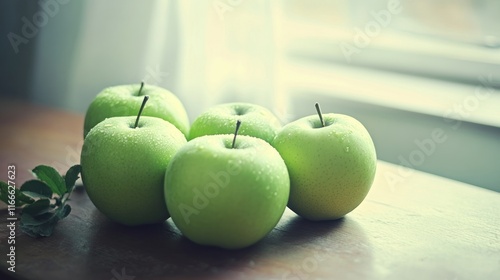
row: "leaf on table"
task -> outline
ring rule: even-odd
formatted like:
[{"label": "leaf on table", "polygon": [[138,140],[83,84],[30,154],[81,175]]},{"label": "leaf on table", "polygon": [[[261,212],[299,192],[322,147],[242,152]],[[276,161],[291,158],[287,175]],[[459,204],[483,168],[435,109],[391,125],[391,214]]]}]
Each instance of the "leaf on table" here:
[{"label": "leaf on table", "polygon": [[24,207],[22,210],[22,214],[26,213],[32,216],[35,216],[46,213],[52,209],[50,204],[50,200],[48,199],[40,199],[29,205]]},{"label": "leaf on table", "polygon": [[59,220],[58,215],[52,212],[49,212],[44,214],[34,217],[28,214],[23,213],[21,220],[20,226],[21,230],[27,234],[32,237],[46,237],[51,235],[55,226]]},{"label": "leaf on table", "polygon": [[33,198],[52,198],[52,193],[53,195],[52,189],[45,183],[39,180],[31,180],[27,181],[21,186],[20,191],[29,196]]},{"label": "leaf on table", "polygon": [[71,209],[70,205],[66,204],[63,207],[58,209],[57,214],[60,220],[61,219],[62,219],[69,215],[70,211],[71,213]]},{"label": "leaf on table", "polygon": [[5,182],[0,181],[0,199],[7,203],[12,202],[13,194],[15,194],[16,206],[23,206],[22,209],[20,223],[20,229],[31,237],[42,237],[51,235],[58,221],[68,216],[71,211],[71,207],[66,203],[72,191],[81,171],[81,166],[77,165],[71,166],[63,177],[52,167],[43,165],[39,165],[32,170],[33,174],[37,177],[37,180],[31,180],[24,182],[20,189],[11,187]]},{"label": "leaf on table", "polygon": [[1,200],[7,204],[8,204],[8,184],[6,182],[0,181],[0,200]]},{"label": "leaf on table", "polygon": [[28,213],[22,213],[21,218],[21,225],[30,226],[38,226],[48,222],[49,221],[53,219],[57,214],[54,212],[47,212],[36,216],[34,216]]},{"label": "leaf on table", "polygon": [[78,175],[80,174],[81,170],[81,166],[79,165],[75,165],[71,167],[70,167],[66,173],[64,177],[65,181],[66,188],[69,193],[73,188],[76,182],[79,177]]},{"label": "leaf on table", "polygon": [[66,183],[62,176],[52,167],[44,165],[39,165],[32,170],[33,174],[39,179],[47,184],[51,188],[52,192],[57,194],[60,196],[67,192]]},{"label": "leaf on table", "polygon": [[[35,201],[33,198],[29,197],[24,194],[18,189],[16,187],[15,192],[15,203],[16,207],[20,207],[29,204],[33,203]],[[6,203],[6,204],[10,204],[9,201],[9,186],[6,182],[0,181],[0,200]]]},{"label": "leaf on table", "polygon": [[20,207],[28,204],[32,204],[35,200],[32,198],[24,194],[20,191],[17,188],[16,190],[16,207]]},{"label": "leaf on table", "polygon": [[36,216],[31,215],[27,213],[23,213],[21,217],[21,221],[20,226],[21,230],[27,234],[32,237],[46,237],[51,235],[58,221],[62,219],[68,215],[70,211],[69,205],[64,205],[66,206],[56,211],[47,212]]}]

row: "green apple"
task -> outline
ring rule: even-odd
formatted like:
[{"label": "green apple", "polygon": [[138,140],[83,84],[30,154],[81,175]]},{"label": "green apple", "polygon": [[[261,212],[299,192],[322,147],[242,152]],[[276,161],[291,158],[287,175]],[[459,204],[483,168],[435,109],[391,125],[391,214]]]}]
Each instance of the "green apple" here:
[{"label": "green apple", "polygon": [[125,85],[109,87],[103,90],[97,95],[88,108],[85,116],[84,125],[84,139],[92,127],[107,118],[119,116],[136,116],[138,107],[137,103],[142,101],[143,97],[146,95],[150,96],[151,100],[144,109],[143,115],[157,117],[165,120],[171,123],[175,126],[187,137],[189,132],[189,120],[185,108],[179,99],[171,92],[163,88],[152,85],[146,85],[142,84]]},{"label": "green apple", "polygon": [[175,153],[187,142],[184,136],[174,125],[160,118],[144,116],[140,118],[131,116],[126,117],[114,117],[106,119],[91,129],[84,141],[81,154],[82,180],[90,199],[99,211],[111,219],[125,225],[138,225],[158,223],[165,221],[169,216],[165,203],[163,191],[165,171],[168,164]]},{"label": "green apple", "polygon": [[165,178],[165,197],[167,206],[174,223],[187,238],[199,244],[230,249],[247,247],[259,241],[274,228],[283,214],[289,197],[290,183],[286,166],[279,154],[270,144],[258,138],[247,136],[239,136],[234,143],[233,135],[210,135],[194,139],[181,148],[168,165]]},{"label": "green apple", "polygon": [[188,139],[189,140],[205,135],[232,134],[234,131],[234,125],[238,119],[246,125],[241,127],[239,134],[244,135],[253,136],[264,140],[270,143],[274,138],[281,127],[279,120],[267,109],[259,105],[248,103],[225,103],[213,107],[204,112],[196,118],[192,125]]},{"label": "green apple", "polygon": [[342,217],[356,208],[368,194],[375,176],[377,161],[375,148],[372,139],[364,126],[354,118],[346,115],[338,114],[326,114],[322,115],[317,104],[319,117],[315,115],[305,117],[285,125],[274,140],[273,145],[278,151],[284,160],[288,168],[291,183],[288,207],[300,216],[312,220],[334,220]]}]

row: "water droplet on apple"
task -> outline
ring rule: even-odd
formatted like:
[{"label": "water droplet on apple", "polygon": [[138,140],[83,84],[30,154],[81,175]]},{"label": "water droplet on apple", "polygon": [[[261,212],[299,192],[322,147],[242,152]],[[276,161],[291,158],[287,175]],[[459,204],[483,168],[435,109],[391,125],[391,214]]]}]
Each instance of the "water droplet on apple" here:
[{"label": "water droplet on apple", "polygon": [[273,195],[276,196],[277,196],[277,192],[274,192]]},{"label": "water droplet on apple", "polygon": [[345,149],[346,152],[349,152],[349,148],[348,145]]}]

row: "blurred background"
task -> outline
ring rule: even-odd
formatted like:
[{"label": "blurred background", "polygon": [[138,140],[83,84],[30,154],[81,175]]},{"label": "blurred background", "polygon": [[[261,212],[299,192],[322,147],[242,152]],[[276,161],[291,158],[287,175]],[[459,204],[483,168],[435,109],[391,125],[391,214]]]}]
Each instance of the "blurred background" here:
[{"label": "blurred background", "polygon": [[[99,91],[108,86],[144,82],[168,88],[178,96],[185,105],[191,120],[213,104],[234,101],[253,102],[269,108],[284,123],[315,113],[314,102],[320,102],[324,112],[335,112],[354,116],[366,126],[374,139],[379,159],[403,166],[398,174],[383,174],[392,187],[404,187],[405,177],[411,174],[404,166],[490,189],[500,191],[500,0],[370,0],[290,0],[266,1],[262,0],[142,1],[103,1],[42,0],[38,1],[0,1],[0,92],[2,96],[84,114],[87,107]],[[441,142],[432,137],[441,134]]]}]

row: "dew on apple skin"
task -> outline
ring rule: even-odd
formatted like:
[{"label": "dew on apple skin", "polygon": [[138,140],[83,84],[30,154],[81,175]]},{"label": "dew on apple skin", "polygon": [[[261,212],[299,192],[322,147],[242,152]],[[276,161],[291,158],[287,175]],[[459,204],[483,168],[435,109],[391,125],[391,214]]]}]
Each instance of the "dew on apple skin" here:
[{"label": "dew on apple skin", "polygon": [[349,150],[349,148],[350,147],[346,146],[345,150],[348,154]]},{"label": "dew on apple skin", "polygon": [[253,173],[255,176],[255,180],[258,181],[259,181],[262,173],[261,171],[257,171],[256,174],[254,171]]}]

